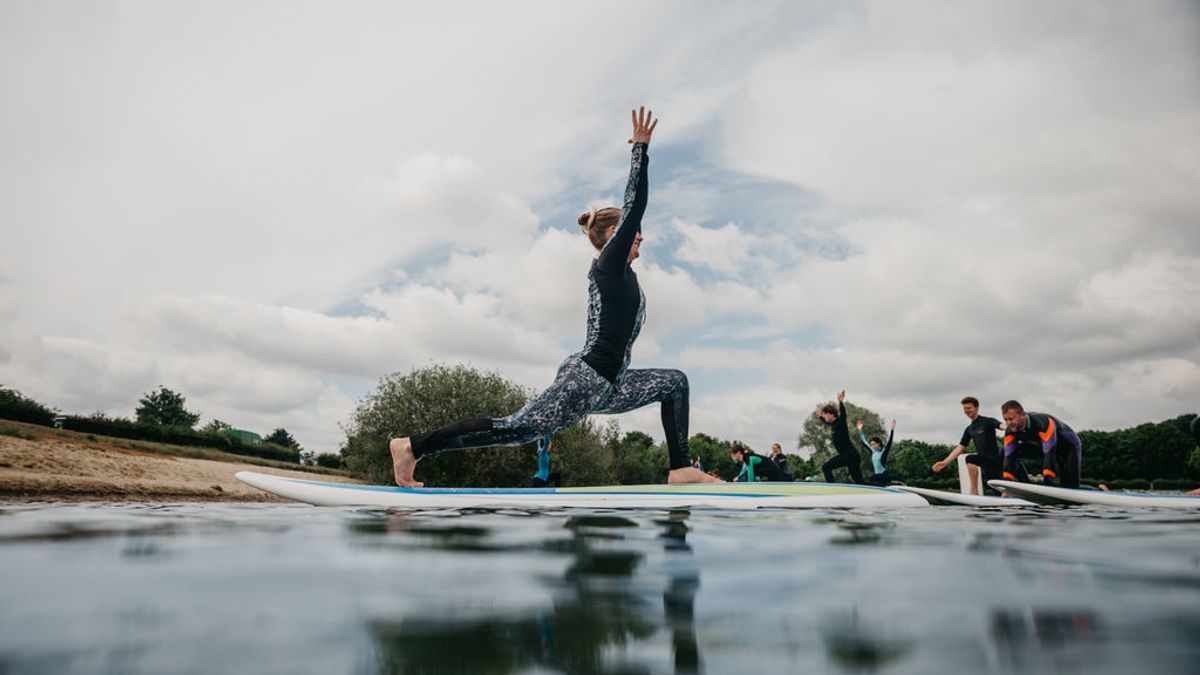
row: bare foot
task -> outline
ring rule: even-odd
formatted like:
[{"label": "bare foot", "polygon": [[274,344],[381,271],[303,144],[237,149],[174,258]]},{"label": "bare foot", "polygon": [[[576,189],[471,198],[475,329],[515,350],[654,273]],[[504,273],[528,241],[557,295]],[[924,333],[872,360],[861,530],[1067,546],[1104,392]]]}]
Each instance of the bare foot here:
[{"label": "bare foot", "polygon": [[393,439],[388,443],[393,463],[395,480],[400,487],[423,487],[423,483],[414,480],[413,476],[417,460],[413,454],[410,439],[406,437]]},{"label": "bare foot", "polygon": [[710,475],[694,467],[688,466],[669,471],[668,482],[670,484],[702,483],[709,482],[726,482],[718,478]]}]

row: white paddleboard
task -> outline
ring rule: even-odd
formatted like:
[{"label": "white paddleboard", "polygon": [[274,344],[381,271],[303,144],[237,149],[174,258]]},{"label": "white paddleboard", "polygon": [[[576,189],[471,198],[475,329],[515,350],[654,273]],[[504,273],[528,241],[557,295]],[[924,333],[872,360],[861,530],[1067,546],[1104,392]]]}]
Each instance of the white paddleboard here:
[{"label": "white paddleboard", "polygon": [[1044,504],[1069,505],[1100,505],[1130,507],[1143,507],[1200,509],[1200,497],[1184,495],[1168,495],[1082,489],[1074,489],[1002,480],[990,480],[989,485],[995,489],[1007,491],[1022,498]]},{"label": "white paddleboard", "polygon": [[746,483],[721,483],[550,488],[411,488],[321,482],[242,471],[234,476],[243,483],[272,494],[317,506],[372,506],[428,508],[512,507],[655,508],[683,508],[702,507],[736,509],[787,507],[928,507],[925,499],[910,492],[882,487],[839,484],[784,482]]},{"label": "white paddleboard", "polygon": [[896,489],[907,491],[921,496],[934,505],[988,506],[1031,506],[1035,504],[1029,501],[1015,497],[1006,497],[986,495],[977,495],[957,493],[948,491],[908,486],[896,486]]}]

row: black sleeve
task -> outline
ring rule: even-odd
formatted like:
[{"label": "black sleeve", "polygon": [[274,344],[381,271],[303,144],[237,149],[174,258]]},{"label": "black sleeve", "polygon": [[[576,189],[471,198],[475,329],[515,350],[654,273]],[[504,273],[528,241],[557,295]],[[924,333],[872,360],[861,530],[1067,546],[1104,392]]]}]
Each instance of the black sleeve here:
[{"label": "black sleeve", "polygon": [[969,433],[970,429],[970,425],[966,428],[965,428],[961,438],[959,444],[965,448],[970,444],[971,438]]},{"label": "black sleeve", "polygon": [[891,430],[890,432],[880,460],[886,471],[888,458],[892,446],[894,435],[894,430]]},{"label": "black sleeve", "polygon": [[848,422],[846,418],[846,411],[843,401],[838,401],[839,411],[839,415],[837,419],[834,423],[835,426],[840,426],[845,432],[847,439],[849,439]]},{"label": "black sleeve", "polygon": [[632,150],[630,174],[625,193],[622,217],[613,236],[605,245],[600,253],[598,266],[605,271],[616,274],[623,270],[636,235],[641,232],[641,222],[648,200],[648,146],[644,143],[635,143]]}]

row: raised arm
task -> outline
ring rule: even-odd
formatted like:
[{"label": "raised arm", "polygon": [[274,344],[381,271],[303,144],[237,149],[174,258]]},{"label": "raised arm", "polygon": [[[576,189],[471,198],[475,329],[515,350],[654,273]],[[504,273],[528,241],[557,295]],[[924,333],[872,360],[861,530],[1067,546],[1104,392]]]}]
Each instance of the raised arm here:
[{"label": "raised arm", "polygon": [[856,420],[856,426],[861,444],[863,445],[867,452],[871,452],[872,449],[863,429],[863,424],[861,420]]},{"label": "raised arm", "polygon": [[628,142],[633,144],[629,179],[625,192],[622,216],[613,235],[604,246],[599,257],[599,266],[609,272],[619,273],[626,263],[635,238],[641,231],[641,222],[648,200],[648,145],[658,120],[652,118],[652,111],[646,111],[644,107],[632,112],[633,133]]},{"label": "raised arm", "polygon": [[886,469],[889,455],[893,441],[896,422],[893,418],[891,422],[889,433],[880,461]]}]

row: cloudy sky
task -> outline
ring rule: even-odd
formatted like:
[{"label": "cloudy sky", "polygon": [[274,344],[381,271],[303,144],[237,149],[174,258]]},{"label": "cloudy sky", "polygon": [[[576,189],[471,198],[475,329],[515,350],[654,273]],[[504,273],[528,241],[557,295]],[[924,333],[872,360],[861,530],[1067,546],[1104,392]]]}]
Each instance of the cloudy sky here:
[{"label": "cloudy sky", "polygon": [[[965,424],[957,400],[974,393],[992,415],[1007,397],[1058,415],[1077,428],[1112,429],[1200,408],[1200,6],[1193,2],[905,2],[647,3],[141,2],[2,0],[0,21],[0,383],[69,412],[131,415],[140,396],[162,384],[183,393],[193,411],[262,433],[283,425],[309,450],[336,451],[355,403],[385,375],[439,363],[467,363],[539,390],[583,339],[589,246],[573,224],[578,211],[619,201],[628,168],[629,108],[644,103],[662,118],[651,147],[651,194],[638,270],[649,307],[633,366],[683,368],[692,379],[692,431],[790,449],[812,407],[845,387],[851,400],[898,419],[900,436],[953,443]],[[656,408],[619,417],[622,427],[662,436]]]}]

